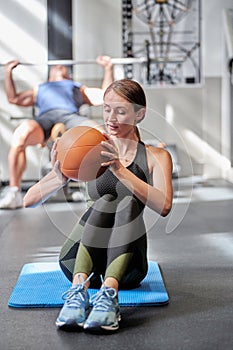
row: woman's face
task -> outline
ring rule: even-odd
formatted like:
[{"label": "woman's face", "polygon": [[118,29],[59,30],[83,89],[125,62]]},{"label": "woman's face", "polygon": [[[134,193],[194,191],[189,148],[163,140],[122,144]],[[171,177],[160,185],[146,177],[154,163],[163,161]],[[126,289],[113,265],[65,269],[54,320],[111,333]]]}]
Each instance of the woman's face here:
[{"label": "woman's face", "polygon": [[129,102],[125,99],[117,94],[112,90],[106,94],[104,99],[103,112],[103,117],[106,128],[110,135],[115,136],[122,137],[132,131],[134,131],[134,127],[137,121],[137,113],[135,113],[133,104]]}]

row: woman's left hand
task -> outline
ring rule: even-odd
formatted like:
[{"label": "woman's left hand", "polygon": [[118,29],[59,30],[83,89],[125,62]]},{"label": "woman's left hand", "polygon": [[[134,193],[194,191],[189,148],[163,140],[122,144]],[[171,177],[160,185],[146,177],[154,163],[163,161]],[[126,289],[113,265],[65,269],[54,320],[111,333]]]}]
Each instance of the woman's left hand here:
[{"label": "woman's left hand", "polygon": [[101,165],[104,167],[108,166],[110,169],[110,170],[114,171],[118,170],[123,167],[122,163],[120,162],[118,149],[117,148],[113,140],[113,139],[110,138],[108,134],[104,133],[104,137],[105,136],[107,140],[106,141],[102,141],[101,144],[105,150],[103,151],[101,151],[101,155],[106,159]]}]

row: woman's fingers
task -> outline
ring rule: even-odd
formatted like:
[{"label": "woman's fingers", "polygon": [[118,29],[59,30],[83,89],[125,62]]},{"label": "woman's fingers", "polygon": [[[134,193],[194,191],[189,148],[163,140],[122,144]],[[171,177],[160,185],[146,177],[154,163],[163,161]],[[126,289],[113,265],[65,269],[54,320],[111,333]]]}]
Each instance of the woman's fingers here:
[{"label": "woman's fingers", "polygon": [[58,140],[56,140],[53,144],[52,148],[50,153],[52,166],[54,166],[57,159],[57,148]]},{"label": "woman's fingers", "polygon": [[114,144],[111,144],[113,143],[102,141],[104,142],[101,142],[102,145],[104,149],[105,150],[101,151],[101,155],[104,157],[110,159],[108,160],[118,159],[119,155],[118,156],[118,151]]},{"label": "woman's fingers", "polygon": [[54,170],[56,171],[60,171],[60,164],[59,160],[56,160],[54,166]]},{"label": "woman's fingers", "polygon": [[[104,131],[102,131],[103,136],[108,140],[110,140],[109,134],[108,134]],[[104,141],[103,140],[103,142],[104,142]]]},{"label": "woman's fingers", "polygon": [[105,149],[111,151],[115,152],[117,150],[115,145],[113,141],[110,139],[107,141],[102,141],[101,144]]},{"label": "woman's fingers", "polygon": [[60,164],[59,160],[56,160],[54,164],[53,168],[56,173],[58,177],[59,178],[61,179],[63,184],[65,184],[68,180],[68,179],[61,171]]}]

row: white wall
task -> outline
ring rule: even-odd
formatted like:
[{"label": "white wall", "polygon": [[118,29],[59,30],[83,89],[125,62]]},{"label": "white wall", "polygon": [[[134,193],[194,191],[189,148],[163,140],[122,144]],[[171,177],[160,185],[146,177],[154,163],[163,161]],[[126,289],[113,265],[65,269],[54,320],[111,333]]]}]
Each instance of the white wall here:
[{"label": "white wall", "polygon": [[[34,0],[26,0],[22,1],[18,0],[7,0],[9,1],[0,0],[0,21],[1,25],[0,38],[0,51],[1,63],[5,63],[13,59],[17,59],[22,62],[46,62],[47,58],[47,28],[46,23],[47,19],[46,4],[46,0],[42,0],[38,1]],[[15,78],[18,80],[23,80],[28,81],[29,79],[32,84],[37,82],[38,80],[45,79],[45,67],[37,66],[30,67],[20,66],[15,72]],[[0,74],[1,80],[3,77],[3,71],[1,68]]]},{"label": "white wall", "polygon": [[[121,36],[121,0],[113,0],[115,1],[107,0],[73,0],[73,12],[74,32],[73,51],[75,60],[83,60],[94,59],[99,55],[105,54],[114,57],[122,57]],[[102,70],[96,65],[89,65],[87,66],[75,66],[74,75],[78,79],[85,79],[91,80],[102,77]]]},{"label": "white wall", "polygon": [[[221,117],[222,109],[221,102],[221,82],[224,44],[223,39],[222,8],[233,8],[233,0],[214,0],[208,1],[202,0],[202,37],[204,81],[202,86],[184,88],[178,87],[146,88],[149,110],[148,116],[141,126],[144,138],[157,137],[168,143],[175,143],[178,147],[182,169],[181,175],[190,175],[194,170],[194,173],[202,173],[207,177],[215,177],[222,176],[222,167],[229,167],[229,162],[221,155],[222,143],[221,128],[222,124]],[[47,58],[46,15],[46,0],[0,0],[1,12],[0,16],[1,26],[6,29],[0,32],[0,51],[1,63],[16,57],[23,61],[46,62]],[[100,54],[107,54],[113,57],[118,57],[122,56],[121,39],[121,0],[73,0],[74,9],[73,13],[74,31],[74,59],[82,60],[93,59]],[[46,66],[36,66],[32,67],[17,67],[14,74],[19,88],[25,88],[46,79],[47,71]],[[102,70],[96,65],[88,65],[75,68],[74,75],[75,79],[88,83],[99,84],[102,76]],[[31,114],[31,111],[8,105],[2,86],[3,70],[0,66],[0,95],[1,103],[0,108],[15,115]],[[0,114],[1,123],[0,136],[1,145],[4,133],[4,142],[9,144],[9,139],[5,135],[10,134],[15,126],[6,115]],[[7,175],[6,165],[7,145],[4,143],[4,158],[1,151],[1,166]],[[28,172],[25,176],[31,177],[34,161],[33,154]],[[189,159],[192,159],[193,170],[191,169]]]},{"label": "white wall", "polygon": [[202,0],[202,4],[203,37],[203,61],[204,75],[207,77],[220,77],[222,73],[223,55],[224,46],[223,37],[223,24],[222,13],[224,8],[233,8],[233,0]]},{"label": "white wall", "polygon": [[[26,0],[22,1],[18,0],[0,0],[0,22],[1,26],[0,37],[0,63],[5,63],[11,60],[17,59],[22,62],[35,62],[39,63],[47,61],[47,21],[46,0]],[[8,174],[7,157],[11,138],[13,131],[20,121],[12,121],[11,116],[17,117],[30,116],[32,112],[31,108],[21,108],[11,105],[7,102],[3,86],[4,68],[0,66],[0,166],[0,180],[7,181],[9,178]],[[30,88],[45,80],[47,76],[47,68],[45,65],[31,66],[23,66],[19,65],[14,71],[14,78],[16,82],[16,86],[18,90]],[[27,149],[28,159],[28,168],[24,175],[24,179],[37,179],[39,175],[38,165],[41,160],[41,151],[36,147],[31,147]]]},{"label": "white wall", "polygon": [[[202,1],[202,65],[204,78],[203,84],[197,87],[179,88],[146,88],[150,112],[141,127],[146,138],[154,135],[169,143],[176,144],[179,150],[180,161],[182,165],[181,175],[187,175],[191,172],[200,173],[207,177],[222,177],[223,169],[230,168],[230,162],[221,155],[221,115],[222,111],[221,104],[221,82],[224,46],[223,37],[222,8],[233,8],[233,2],[229,0],[213,0],[211,1]],[[75,15],[76,21],[77,37],[74,41],[78,59],[80,54],[82,59],[94,58],[101,52],[117,57],[121,56],[121,1],[101,0],[97,4],[95,0],[82,0],[76,3]],[[96,77],[100,77],[101,71],[96,67],[88,67],[84,69],[76,69],[77,77],[87,79],[87,83]],[[173,114],[173,121],[169,125],[167,113]],[[193,171],[190,168],[188,159],[192,160]],[[96,41],[96,36],[101,39]],[[77,36],[81,32],[81,37]]]}]

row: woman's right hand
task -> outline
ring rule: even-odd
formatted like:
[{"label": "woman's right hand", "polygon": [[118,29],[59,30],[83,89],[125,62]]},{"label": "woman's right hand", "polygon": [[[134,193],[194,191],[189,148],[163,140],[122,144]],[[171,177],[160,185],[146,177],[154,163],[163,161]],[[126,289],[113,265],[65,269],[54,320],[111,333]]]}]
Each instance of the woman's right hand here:
[{"label": "woman's right hand", "polygon": [[61,182],[62,184],[66,184],[68,180],[68,178],[64,175],[62,173],[60,167],[60,163],[58,159],[57,161],[57,147],[59,140],[57,139],[54,143],[52,147],[50,155],[51,157],[51,161],[53,169],[53,171],[54,171]]}]

